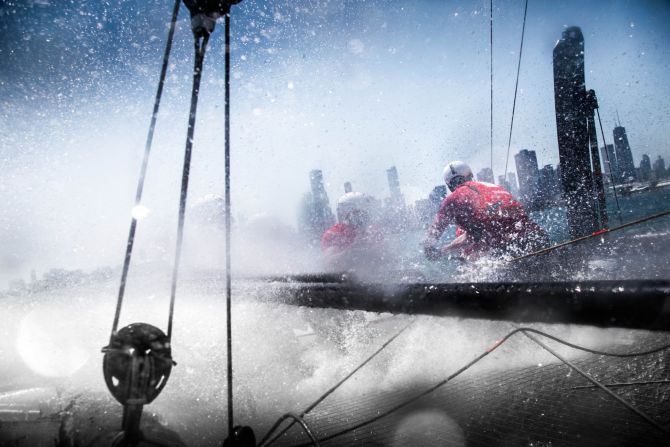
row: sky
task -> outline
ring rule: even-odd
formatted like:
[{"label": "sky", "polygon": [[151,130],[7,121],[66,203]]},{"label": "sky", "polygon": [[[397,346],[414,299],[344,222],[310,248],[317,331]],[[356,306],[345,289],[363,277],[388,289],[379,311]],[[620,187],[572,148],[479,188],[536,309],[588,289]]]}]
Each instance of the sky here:
[{"label": "sky", "polygon": [[[246,0],[233,7],[231,121],[233,212],[237,218],[268,214],[295,226],[298,202],[309,186],[308,171],[322,168],[331,204],[343,191],[343,182],[351,181],[355,189],[382,198],[388,196],[385,169],[397,166],[402,190],[409,202],[425,197],[440,182],[443,165],[456,158],[469,162],[476,171],[490,164],[490,46],[488,1],[417,0],[413,1]],[[84,1],[50,0],[0,0],[0,201],[0,269],[11,276],[36,266],[85,267],[120,263],[173,3],[167,0]],[[670,161],[670,69],[670,3],[663,1],[529,1],[509,165],[514,170],[513,155],[521,149],[536,150],[540,165],[558,163],[553,94],[552,49],[566,26],[581,26],[585,39],[586,85],[597,92],[608,144],[617,111],[627,131],[636,164],[644,153]],[[187,10],[181,8],[147,179],[144,204],[152,213],[143,223],[156,232],[174,233],[191,84],[192,38]],[[223,25],[218,26],[207,52],[199,104],[189,196],[190,203],[207,194],[223,194]],[[523,16],[524,1],[494,1],[493,60],[493,171],[498,176],[505,166]]]}]

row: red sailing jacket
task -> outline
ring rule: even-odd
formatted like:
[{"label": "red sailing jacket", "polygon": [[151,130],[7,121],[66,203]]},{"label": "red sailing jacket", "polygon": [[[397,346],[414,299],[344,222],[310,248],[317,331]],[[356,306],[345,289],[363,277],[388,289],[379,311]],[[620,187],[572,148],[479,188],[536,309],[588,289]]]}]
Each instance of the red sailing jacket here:
[{"label": "red sailing jacket", "polygon": [[341,223],[337,223],[326,230],[321,239],[321,246],[324,251],[330,248],[335,248],[339,250],[344,250],[350,247],[356,242],[378,243],[383,241],[383,235],[375,225],[371,225],[363,229],[357,229],[351,225]]},{"label": "red sailing jacket", "polygon": [[467,233],[467,239],[483,248],[507,250],[511,245],[517,245],[521,248],[528,246],[529,241],[535,243],[546,240],[546,233],[530,219],[519,202],[515,201],[510,193],[500,186],[484,182],[468,181],[460,186],[443,200],[438,213],[428,231],[427,241],[432,244],[436,243],[449,224],[455,224]]}]

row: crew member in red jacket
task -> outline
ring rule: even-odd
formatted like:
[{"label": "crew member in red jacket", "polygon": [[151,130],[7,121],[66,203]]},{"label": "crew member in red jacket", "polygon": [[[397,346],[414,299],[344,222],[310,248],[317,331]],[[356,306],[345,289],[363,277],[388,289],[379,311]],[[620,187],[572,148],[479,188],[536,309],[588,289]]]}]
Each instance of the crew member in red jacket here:
[{"label": "crew member in red jacket", "polygon": [[[451,192],[443,201],[435,218],[428,230],[424,243],[424,251],[428,260],[435,260],[454,251],[467,258],[486,254],[498,257],[511,256],[518,256],[547,246],[549,242],[546,232],[530,219],[520,203],[514,200],[511,194],[501,186],[483,182],[473,181],[473,172],[465,162],[455,161],[446,165],[444,172],[444,180]],[[458,226],[456,238],[448,245],[439,247],[438,243],[444,231],[451,223]]]},{"label": "crew member in red jacket", "polygon": [[378,256],[382,257],[384,236],[377,226],[372,223],[372,215],[374,210],[375,202],[372,197],[360,192],[350,192],[343,195],[337,202],[338,223],[326,230],[321,239],[321,243],[327,266],[335,270],[356,270],[362,267],[369,267],[371,263],[378,263]]}]

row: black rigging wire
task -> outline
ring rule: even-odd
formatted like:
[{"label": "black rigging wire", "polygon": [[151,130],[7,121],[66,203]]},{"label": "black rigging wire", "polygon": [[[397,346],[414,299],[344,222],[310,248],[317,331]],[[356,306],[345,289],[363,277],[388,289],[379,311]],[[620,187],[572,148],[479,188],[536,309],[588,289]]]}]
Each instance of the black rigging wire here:
[{"label": "black rigging wire", "polygon": [[[152,114],[151,121],[145,145],[145,150],[136,192],[135,205],[134,211],[141,203],[143,188],[147,170],[159,108],[163,90],[173,38],[181,0],[176,0],[174,6],[162,64],[161,71]],[[128,273],[131,260],[134,241],[137,225],[137,218],[133,215],[131,222],[124,260],[114,320],[112,328],[112,335],[116,333],[118,327]]]},{"label": "black rigging wire", "polygon": [[[493,92],[493,25],[493,0],[490,0],[490,57],[490,162],[491,174],[493,177]],[[495,184],[495,181],[491,182]]]},{"label": "black rigging wire", "polygon": [[605,134],[603,128],[598,107],[595,110],[597,114],[605,151],[605,157],[606,157],[609,169],[609,174],[616,203],[619,221],[620,224],[623,224],[621,210],[616,189],[616,184],[612,172],[612,165],[609,156],[609,152],[605,138]]},{"label": "black rigging wire", "polygon": [[[321,443],[338,437],[356,430],[360,428],[371,424],[417,401],[423,397],[433,392],[458,376],[473,366],[494,351],[517,333],[534,333],[551,339],[574,349],[599,355],[622,358],[626,358],[649,355],[655,353],[665,350],[670,349],[670,344],[666,344],[650,350],[634,353],[615,353],[591,349],[567,342],[557,337],[539,330],[527,327],[523,327],[512,330],[501,339],[495,342],[495,344],[446,378],[420,393],[367,420],[342,430],[319,439]],[[635,413],[642,416],[645,420],[664,433],[668,435],[668,431],[639,410],[633,409]],[[629,408],[633,406],[623,399],[617,399]],[[596,379],[589,378],[594,384]],[[544,348],[548,350],[544,345],[540,345]],[[561,360],[565,362],[561,357],[557,357]],[[300,447],[307,445],[301,444]],[[565,363],[572,367],[573,365]]]},{"label": "black rigging wire", "polygon": [[[230,53],[231,49],[230,44],[230,12],[225,13],[225,109],[224,113],[225,119],[225,215],[226,285],[226,304],[227,338],[227,377],[228,421],[229,434],[234,433],[233,412],[233,374],[232,351],[232,320],[231,297],[232,293],[231,264],[231,213],[230,190]],[[308,433],[309,429],[305,428]]]},{"label": "black rigging wire", "polygon": [[[605,386],[610,388],[615,387],[621,387],[634,386],[647,385],[670,384],[670,380],[649,380],[645,381],[625,382],[610,383],[602,384]],[[585,385],[579,386],[571,387],[572,390],[591,389],[599,388],[595,385]]]},{"label": "black rigging wire", "polygon": [[[626,407],[648,422],[648,423],[667,435],[670,434],[670,432],[655,421],[649,416],[621,397],[609,389],[600,382],[595,379],[573,363],[563,357],[543,343],[528,333],[528,331],[523,331],[524,335],[561,361],[577,372],[611,397],[618,401]],[[619,358],[622,355],[618,355]]]},{"label": "black rigging wire", "polygon": [[[409,324],[405,325],[402,329],[389,339],[365,360],[333,386],[318,398],[302,412],[299,416],[303,418],[348,380],[357,372],[366,365],[411,326],[415,320],[412,320]],[[271,439],[269,439],[272,434],[280,425],[280,420],[275,424],[258,444],[258,447],[265,445],[267,447],[273,443],[290,429],[295,424],[296,420],[294,421]]]},{"label": "black rigging wire", "polygon": [[516,79],[512,113],[509,134],[505,168],[504,175],[504,180],[507,181],[507,177],[509,158],[511,143],[514,119],[515,113],[515,108],[517,97],[518,87],[520,72],[520,68],[521,64],[525,30],[528,4],[528,0],[526,0],[525,5],[523,21],[521,38],[519,55]]},{"label": "black rigging wire", "polygon": [[620,225],[616,227],[602,229],[591,234],[561,243],[524,255],[511,259],[507,262],[512,262],[542,254],[570,245],[599,236],[611,233],[629,227],[665,216],[670,215],[670,209],[662,212],[658,213]]},{"label": "black rigging wire", "polygon": [[192,92],[184,159],[180,197],[176,247],[175,254],[175,259],[172,278],[170,303],[167,336],[168,340],[172,340],[171,339],[176,291],[183,240],[183,230],[185,218],[185,211],[188,189],[192,148],[194,133],[198,98],[203,65],[206,49],[209,39],[209,34],[206,34],[202,37],[196,37],[194,41],[195,54]]},{"label": "black rigging wire", "polygon": [[[286,413],[280,417],[270,430],[268,434],[274,432],[280,425],[284,420],[288,419],[292,419],[292,423],[288,426],[286,430],[291,427],[296,423],[300,424],[305,432],[311,440],[311,444],[320,447],[320,443],[306,423],[303,418],[304,414],[300,415],[296,415],[293,413]],[[275,441],[276,437],[268,443],[268,445]],[[264,440],[258,444],[259,446],[263,444]],[[286,431],[284,431],[278,435],[279,438],[282,434]]]}]

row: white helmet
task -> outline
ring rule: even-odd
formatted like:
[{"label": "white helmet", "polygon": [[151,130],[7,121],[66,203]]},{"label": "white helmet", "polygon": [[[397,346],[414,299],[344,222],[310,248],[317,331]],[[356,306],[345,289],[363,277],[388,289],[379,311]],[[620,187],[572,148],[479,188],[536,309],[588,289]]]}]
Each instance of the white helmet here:
[{"label": "white helmet", "polygon": [[473,173],[469,165],[461,161],[452,161],[446,165],[443,171],[443,177],[446,184],[453,191],[459,182],[453,182],[456,180],[460,180],[460,182],[469,180],[473,177]]},{"label": "white helmet", "polygon": [[342,222],[351,220],[354,214],[364,214],[366,219],[370,217],[371,212],[374,206],[374,198],[366,194],[359,192],[349,192],[340,197],[337,202],[337,208],[338,220]]}]

